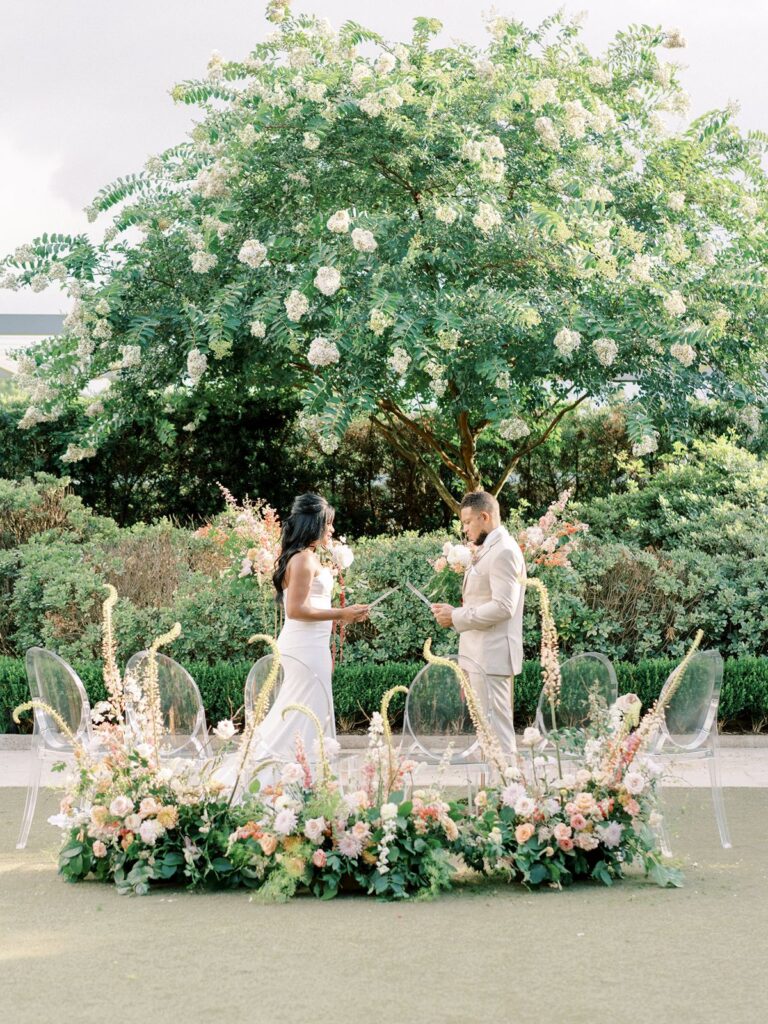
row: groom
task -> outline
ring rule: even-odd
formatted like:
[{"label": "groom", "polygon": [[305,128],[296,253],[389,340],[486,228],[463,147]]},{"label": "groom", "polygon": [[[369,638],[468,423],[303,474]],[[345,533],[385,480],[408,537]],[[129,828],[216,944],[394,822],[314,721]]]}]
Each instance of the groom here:
[{"label": "groom", "polygon": [[453,628],[460,634],[459,654],[482,668],[486,674],[494,728],[506,755],[516,750],[513,720],[514,676],[522,671],[522,623],[525,586],[517,581],[526,578],[525,562],[519,546],[502,525],[498,501],[490,494],[482,490],[469,493],[462,500],[460,512],[462,527],[467,539],[478,548],[464,577],[461,607],[455,608],[446,604],[433,604],[431,609],[439,625]]}]

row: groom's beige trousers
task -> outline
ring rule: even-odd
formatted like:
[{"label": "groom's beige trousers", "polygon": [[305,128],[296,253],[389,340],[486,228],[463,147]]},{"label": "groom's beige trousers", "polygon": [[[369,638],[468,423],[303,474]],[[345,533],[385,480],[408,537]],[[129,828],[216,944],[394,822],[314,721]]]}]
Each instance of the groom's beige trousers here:
[{"label": "groom's beige trousers", "polygon": [[[470,674],[470,681],[480,697],[484,712],[490,711],[490,720],[494,731],[499,741],[504,754],[512,754],[516,752],[516,742],[514,726],[514,676],[490,675],[481,676],[479,684],[477,675]],[[485,699],[491,704],[489,709]]]}]

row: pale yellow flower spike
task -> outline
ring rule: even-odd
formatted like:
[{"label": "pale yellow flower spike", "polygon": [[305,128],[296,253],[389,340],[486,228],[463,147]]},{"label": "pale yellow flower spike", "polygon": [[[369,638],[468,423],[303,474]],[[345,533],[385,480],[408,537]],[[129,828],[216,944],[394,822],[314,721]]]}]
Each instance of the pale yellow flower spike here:
[{"label": "pale yellow flower spike", "polygon": [[116,588],[110,584],[106,584],[105,588],[109,594],[102,604],[102,636],[103,676],[113,713],[119,722],[124,720],[124,701],[123,684],[117,662],[117,647],[113,631],[112,610],[118,601],[118,594]]},{"label": "pale yellow flower spike", "polygon": [[46,703],[37,699],[34,699],[16,706],[12,713],[12,717],[15,724],[20,724],[20,716],[27,711],[34,709],[39,709],[45,711],[56,723],[61,731],[70,741],[75,749],[79,749],[80,752],[84,752],[84,748],[62,716],[53,707]]},{"label": "pale yellow flower spike", "polygon": [[390,792],[395,770],[396,759],[393,747],[391,728],[388,717],[388,709],[391,701],[395,694],[400,693],[408,694],[408,687],[398,685],[386,691],[382,698],[380,706],[380,712],[383,723],[384,735],[388,750],[389,756],[389,777],[386,791]]},{"label": "pale yellow flower spike", "polygon": [[327,759],[323,730],[320,720],[314,712],[310,708],[303,704],[296,703],[287,705],[282,711],[281,717],[284,718],[289,711],[298,711],[306,715],[312,721],[316,731],[318,742],[322,775],[322,785],[325,787],[331,774],[330,764]]},{"label": "pale yellow flower spike", "polygon": [[502,778],[507,765],[497,739],[481,708],[477,696],[466,675],[456,661],[434,655],[431,651],[431,637],[424,643],[423,656],[428,663],[447,667],[455,674],[464,693],[467,702],[467,706],[480,743],[485,753],[495,766]]},{"label": "pale yellow flower spike", "polygon": [[663,704],[660,697],[642,719],[638,731],[644,740],[646,739],[654,727],[664,715],[666,708],[682,682],[689,664],[700,645],[704,635],[703,630],[698,629],[691,647],[683,660],[673,672],[665,691]]}]

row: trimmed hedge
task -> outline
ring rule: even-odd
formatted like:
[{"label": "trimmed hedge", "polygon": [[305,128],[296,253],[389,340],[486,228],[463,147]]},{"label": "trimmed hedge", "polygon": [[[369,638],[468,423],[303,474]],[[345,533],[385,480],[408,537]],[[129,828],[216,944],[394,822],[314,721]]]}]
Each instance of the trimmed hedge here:
[{"label": "trimmed hedge", "polygon": [[[364,729],[371,712],[378,709],[382,695],[391,687],[409,684],[423,664],[396,662],[386,664],[343,662],[336,667],[333,684],[337,725],[341,731]],[[726,661],[720,707],[720,727],[740,731],[762,732],[768,723],[768,658],[745,658]],[[214,664],[189,663],[187,667],[200,688],[210,725],[241,710],[244,683],[251,662],[239,661]],[[636,692],[647,709],[658,695],[676,661],[659,659],[616,664],[620,693]],[[12,709],[29,698],[23,659],[0,657],[0,732],[29,731],[29,721],[21,730],[12,723]],[[516,679],[515,706],[516,727],[521,728],[532,722],[541,687],[539,662],[525,661],[521,675]],[[105,696],[100,662],[75,665],[93,704]],[[394,722],[399,723],[403,708],[403,695],[397,694],[390,707]]]}]

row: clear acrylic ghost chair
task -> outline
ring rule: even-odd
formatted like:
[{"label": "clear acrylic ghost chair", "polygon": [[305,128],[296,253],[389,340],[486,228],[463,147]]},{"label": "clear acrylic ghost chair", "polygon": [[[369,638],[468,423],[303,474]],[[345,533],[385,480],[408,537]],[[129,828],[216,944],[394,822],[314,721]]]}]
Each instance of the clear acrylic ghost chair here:
[{"label": "clear acrylic ghost chair", "polygon": [[[335,736],[335,723],[333,710],[326,691],[316,673],[301,660],[281,653],[278,675],[267,702],[267,714],[260,727],[251,761],[254,766],[253,774],[258,774],[263,782],[276,781],[284,763],[295,761],[295,736],[301,736],[314,778],[318,767],[315,743],[317,729],[305,713],[295,710],[288,711],[283,718],[283,711],[289,704],[306,704],[318,716],[324,736]],[[268,654],[259,659],[250,670],[245,684],[244,701],[246,721],[253,711],[263,686],[272,670],[274,655]],[[335,758],[331,758],[332,770],[337,771],[339,766]],[[264,771],[258,771],[259,762],[270,767]]]},{"label": "clear acrylic ghost chair", "polygon": [[[591,720],[591,697],[596,697],[609,708],[618,698],[618,684],[615,671],[609,659],[600,653],[588,652],[573,656],[561,666],[561,686],[559,700],[555,713],[558,730],[583,730],[589,727]],[[535,717],[536,726],[547,742],[544,753],[553,745],[549,735],[553,728],[551,708],[543,686]],[[578,748],[569,749],[567,731],[559,740],[561,760],[577,761],[580,756]]]},{"label": "clear acrylic ghost chair", "polygon": [[[52,651],[33,646],[26,653],[25,664],[31,697],[47,704],[61,715],[78,742],[91,752],[96,750],[91,724],[91,707],[82,682],[70,665]],[[43,764],[52,755],[51,760],[61,760],[62,755],[73,754],[73,744],[51,715],[43,709],[35,708],[28,786],[21,828],[17,843],[17,850],[26,847],[37,801]]]},{"label": "clear acrylic ghost chair", "polygon": [[[401,756],[430,766],[445,765],[447,774],[453,777],[457,768],[461,769],[460,774],[466,782],[470,802],[475,784],[482,786],[491,774],[491,769],[478,740],[463,690],[455,672],[447,666],[427,663],[415,676],[409,688],[405,703]],[[470,659],[451,656],[450,660],[458,663],[469,678],[492,728],[493,722],[489,701],[487,678],[482,668]],[[451,748],[450,757],[445,754],[449,744]]]},{"label": "clear acrylic ghost chair", "polygon": [[[723,674],[723,661],[717,649],[696,653],[689,663],[681,682],[671,695],[667,704],[667,696],[674,681],[674,671],[670,676],[661,691],[659,702],[666,705],[660,729],[651,754],[662,761],[677,763],[688,760],[704,760],[708,764],[715,816],[723,848],[731,848],[731,838],[727,821],[722,789],[718,751],[717,717]],[[660,837],[664,854],[671,855],[668,830],[662,825]]]},{"label": "clear acrylic ghost chair", "polygon": [[[211,756],[205,713],[200,691],[191,675],[179,664],[167,655],[156,653],[158,687],[165,732],[160,752],[163,757],[174,757],[207,758]],[[125,671],[126,678],[132,675],[143,683],[148,666],[149,651],[135,653],[128,661]],[[127,699],[126,704],[126,718],[129,725],[138,731],[138,724],[135,706]]]}]

